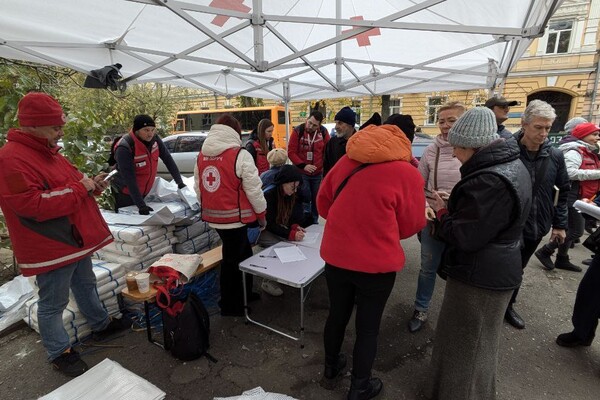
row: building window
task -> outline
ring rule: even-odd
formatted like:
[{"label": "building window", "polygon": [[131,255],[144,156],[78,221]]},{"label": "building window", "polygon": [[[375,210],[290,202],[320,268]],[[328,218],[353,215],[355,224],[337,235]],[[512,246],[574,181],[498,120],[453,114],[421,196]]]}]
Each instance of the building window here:
[{"label": "building window", "polygon": [[561,21],[559,22],[553,22],[549,24],[548,31],[548,36],[546,48],[546,54],[555,54],[566,53],[569,51],[569,47],[572,30],[573,21]]},{"label": "building window", "polygon": [[427,114],[426,125],[435,125],[437,122],[437,112],[440,107],[446,102],[446,97],[442,96],[433,96],[428,98],[427,109]]},{"label": "building window", "polygon": [[400,114],[401,112],[402,100],[400,99],[392,99],[391,101],[390,99],[389,113],[390,115],[395,114]]}]

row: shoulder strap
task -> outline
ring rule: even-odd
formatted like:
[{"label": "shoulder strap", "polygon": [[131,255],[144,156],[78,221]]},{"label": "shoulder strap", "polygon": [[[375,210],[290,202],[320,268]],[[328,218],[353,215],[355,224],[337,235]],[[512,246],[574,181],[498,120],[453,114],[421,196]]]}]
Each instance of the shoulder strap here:
[{"label": "shoulder strap", "polygon": [[437,177],[438,175],[438,168],[440,153],[440,147],[438,146],[436,146],[436,153],[434,169],[434,188],[433,188],[436,192],[438,189]]},{"label": "shoulder strap", "polygon": [[349,179],[355,174],[361,170],[372,164],[365,163],[360,165],[351,171],[349,175],[345,177],[345,179],[341,182],[336,191],[333,198],[332,203],[337,198],[346,185]]}]

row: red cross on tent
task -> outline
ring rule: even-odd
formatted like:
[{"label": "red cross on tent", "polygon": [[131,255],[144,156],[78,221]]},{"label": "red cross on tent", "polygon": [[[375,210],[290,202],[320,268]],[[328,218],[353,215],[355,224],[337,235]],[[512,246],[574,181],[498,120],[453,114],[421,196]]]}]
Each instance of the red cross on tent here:
[{"label": "red cross on tent", "polygon": [[[229,10],[244,12],[248,12],[252,9],[243,4],[244,0],[213,0],[208,6],[212,7]],[[227,22],[230,17],[222,15],[218,15],[214,17],[211,23],[220,27],[221,27]]]},{"label": "red cross on tent", "polygon": [[[379,28],[374,28],[351,37],[349,39],[355,38],[357,41],[359,47],[369,46],[371,43],[369,37],[372,36],[377,36],[381,35]],[[357,16],[349,18],[352,20],[364,20],[363,16]],[[343,30],[342,33],[351,31],[359,27],[354,27],[354,28]]]}]

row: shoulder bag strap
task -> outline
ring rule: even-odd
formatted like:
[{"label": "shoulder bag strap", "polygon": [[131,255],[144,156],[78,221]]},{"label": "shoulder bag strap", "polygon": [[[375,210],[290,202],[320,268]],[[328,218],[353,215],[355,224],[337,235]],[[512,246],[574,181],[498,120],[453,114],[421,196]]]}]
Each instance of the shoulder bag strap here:
[{"label": "shoulder bag strap", "polygon": [[363,169],[372,164],[369,164],[365,163],[360,165],[351,171],[349,175],[341,182],[336,191],[333,198],[332,203],[337,198],[340,193],[344,188],[351,177],[358,172]]},{"label": "shoulder bag strap", "polygon": [[438,169],[440,153],[440,147],[438,146],[436,146],[436,154],[434,168],[434,176],[433,181],[434,179],[434,186],[433,190],[437,191],[438,189],[437,177],[438,173]]}]

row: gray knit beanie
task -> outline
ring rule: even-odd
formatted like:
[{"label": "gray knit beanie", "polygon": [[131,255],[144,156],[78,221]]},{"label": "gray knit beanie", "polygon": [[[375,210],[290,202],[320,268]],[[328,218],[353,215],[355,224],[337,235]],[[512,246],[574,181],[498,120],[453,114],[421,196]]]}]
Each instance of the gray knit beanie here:
[{"label": "gray knit beanie", "polygon": [[585,118],[579,117],[574,117],[565,123],[564,130],[567,134],[571,134],[574,128],[579,124],[588,122]]},{"label": "gray knit beanie", "polygon": [[475,148],[483,147],[489,144],[493,141],[500,138],[496,131],[498,129],[494,113],[488,107],[477,107],[469,110],[460,117],[449,131],[448,138],[449,143],[454,147]]}]

